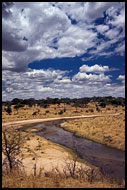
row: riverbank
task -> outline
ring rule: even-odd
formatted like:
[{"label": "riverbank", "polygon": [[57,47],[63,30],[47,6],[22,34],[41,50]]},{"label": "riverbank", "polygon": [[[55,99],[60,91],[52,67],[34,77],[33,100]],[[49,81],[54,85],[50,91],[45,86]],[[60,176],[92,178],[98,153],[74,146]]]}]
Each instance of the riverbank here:
[{"label": "riverbank", "polygon": [[2,122],[2,125],[3,127],[6,126],[4,127],[9,126],[18,126],[18,127],[29,124],[40,123],[52,121],[63,120],[77,119],[86,118],[92,118],[99,117],[112,116],[116,116],[122,114],[120,113],[113,113],[111,114],[102,114],[92,115],[94,114],[88,115],[80,115],[76,116],[64,117],[50,118],[36,119],[24,120],[16,121],[6,122]]},{"label": "riverbank", "polygon": [[[60,145],[58,145],[47,140],[39,137],[34,133],[33,134],[34,130],[31,135],[29,139],[28,137],[26,144],[24,145],[32,149],[36,152],[37,158],[35,158],[35,156],[30,154],[30,152],[23,152],[24,156],[24,161],[23,163],[28,172],[28,180],[32,179],[30,178],[29,178],[31,174],[30,175],[31,171],[33,174],[34,170],[33,168],[37,163],[37,170],[41,170],[39,169],[45,167],[44,170],[47,168],[51,170],[57,166],[57,168],[59,164],[59,168],[61,168],[61,164],[65,164],[64,160],[68,158],[68,155],[72,156],[72,152],[70,150],[68,151]],[[41,122],[52,121],[62,120],[65,119],[62,117],[60,118],[52,118],[38,120],[32,120],[12,122],[6,123],[6,127],[10,127],[9,128],[13,125],[18,128],[25,125],[29,126],[41,123]],[[110,182],[100,182],[94,183],[94,182],[90,185],[91,184],[87,181],[82,183],[81,187],[116,187],[117,189],[118,185],[120,187],[118,184]],[[10,180],[10,186],[8,187],[14,187],[13,178],[12,179],[11,176],[8,178],[10,179],[6,178],[3,179],[5,183],[3,184],[7,184],[6,181],[9,180]],[[87,116],[87,118],[101,118],[97,116],[99,115],[89,115],[91,116]],[[73,184],[74,185],[73,179],[70,178],[70,186],[71,188]],[[21,187],[22,185],[22,181],[18,180],[20,181],[18,185],[18,187]],[[50,187],[49,184],[48,184],[44,182],[45,186],[46,187]],[[77,181],[75,185],[80,184],[79,180],[75,180]],[[85,116],[80,116],[80,120],[83,117],[85,118],[86,120],[86,116],[84,117]],[[35,181],[35,187],[39,187],[38,184],[37,185]],[[52,184],[52,187],[56,187],[54,181],[54,184]],[[66,119],[74,119],[74,117],[69,118],[65,118]],[[29,128],[28,131],[25,131],[29,134],[30,133]],[[87,163],[83,166],[88,167]],[[62,187],[62,186],[61,182],[60,185],[58,186]],[[21,176],[17,176],[17,180],[19,177]],[[119,114],[115,114],[114,117],[117,115]],[[48,178],[49,181],[52,179]],[[64,186],[66,186],[65,183],[64,181]],[[62,177],[61,181],[64,179]],[[78,119],[79,117],[78,115],[78,117],[76,116]],[[34,184],[32,182],[32,181],[30,183]],[[27,185],[26,183],[26,187],[28,187]],[[73,157],[69,157],[70,158],[72,158]],[[29,187],[31,187],[30,184]],[[24,182],[25,184],[25,179]],[[16,183],[15,186],[16,188]]]},{"label": "riverbank", "polygon": [[8,127],[10,128],[12,126],[17,128],[21,128],[23,126],[27,126],[41,123],[45,122],[56,121],[66,120],[65,121],[61,126],[62,127],[66,130],[73,132],[75,135],[80,137],[89,139],[94,141],[105,145],[110,147],[119,149],[125,151],[125,114],[124,112],[122,113],[103,114],[91,115],[85,115],[75,116],[65,117],[51,118],[37,119],[25,120],[9,122],[2,123],[2,127]]},{"label": "riverbank", "polygon": [[117,183],[113,182],[112,183],[106,180],[102,181],[96,181],[92,182],[92,183],[87,180],[81,179],[67,178],[61,176],[55,175],[56,174],[46,177],[47,176],[42,177],[39,175],[35,176],[31,175],[28,175],[28,176],[23,173],[15,173],[17,172],[10,174],[7,176],[3,176],[2,179],[3,180],[2,184],[2,188],[78,188],[76,189],[83,188],[120,188],[125,188],[125,183],[124,181],[122,185],[118,185]]},{"label": "riverbank", "polygon": [[[79,158],[76,162],[74,161],[76,157],[75,153],[72,150],[50,141],[42,137],[37,136],[36,133],[37,130],[34,128],[32,129],[31,127],[23,130],[24,135],[29,134],[26,143],[23,145],[27,148],[30,148],[22,151],[22,155],[24,168],[23,172],[17,172],[11,173],[2,177],[3,182],[2,183],[4,189],[5,187],[12,188],[23,188],[21,187],[28,188],[35,188],[39,187],[44,188],[55,188],[59,187],[63,188],[67,187],[89,188],[93,187],[96,188],[124,188],[124,180],[120,186],[114,181],[112,181],[105,176],[101,177],[99,168],[91,165],[86,162],[82,162]],[[79,169],[80,178],[70,176],[66,177],[68,171],[68,167],[72,172],[74,167],[74,163],[76,163],[76,170]],[[32,152],[28,150],[32,149]]]},{"label": "riverbank", "polygon": [[107,116],[109,117],[101,117],[83,118],[79,120],[75,119],[76,120],[70,120],[66,121],[60,125],[60,126],[66,130],[74,133],[74,135],[79,137],[86,138],[104,145],[124,151],[125,151],[125,115],[123,112],[122,114],[110,115]]}]

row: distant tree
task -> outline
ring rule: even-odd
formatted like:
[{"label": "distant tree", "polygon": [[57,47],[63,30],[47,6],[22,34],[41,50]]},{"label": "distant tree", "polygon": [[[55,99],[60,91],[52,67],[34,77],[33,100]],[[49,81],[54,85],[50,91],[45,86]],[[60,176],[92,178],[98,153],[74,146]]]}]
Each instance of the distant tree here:
[{"label": "distant tree", "polygon": [[20,108],[26,106],[20,102],[18,102],[14,107],[15,110],[18,110]]},{"label": "distant tree", "polygon": [[77,102],[76,101],[73,105],[76,109],[76,113],[77,111],[78,106],[79,108],[79,103]]},{"label": "distant tree", "polygon": [[66,108],[64,106],[63,112],[66,112]]},{"label": "distant tree", "polygon": [[9,106],[6,108],[6,112],[10,115],[12,112],[11,106]]},{"label": "distant tree", "polygon": [[47,108],[50,106],[47,104],[41,104],[40,106],[46,109]]},{"label": "distant tree", "polygon": [[33,114],[33,116],[37,115],[37,112],[33,112],[32,116]]},{"label": "distant tree", "polygon": [[22,99],[14,98],[11,102],[12,105],[15,105],[22,102],[24,101]]},{"label": "distant tree", "polygon": [[97,105],[96,107],[96,111],[100,112],[101,111],[99,107]]},{"label": "distant tree", "polygon": [[63,113],[63,110],[61,110],[57,113],[60,115],[64,114]]},{"label": "distant tree", "polygon": [[93,109],[89,109],[90,112],[94,112],[94,110]]},{"label": "distant tree", "polygon": [[46,114],[49,113],[49,110],[46,110],[45,112]]},{"label": "distant tree", "polygon": [[106,103],[105,102],[101,102],[100,105],[101,107],[105,108],[106,107]]}]

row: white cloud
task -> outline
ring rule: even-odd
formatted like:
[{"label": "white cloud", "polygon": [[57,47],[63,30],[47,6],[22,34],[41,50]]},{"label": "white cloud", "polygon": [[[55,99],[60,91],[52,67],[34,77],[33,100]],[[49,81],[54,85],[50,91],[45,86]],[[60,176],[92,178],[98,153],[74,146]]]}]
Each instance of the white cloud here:
[{"label": "white cloud", "polygon": [[37,86],[38,93],[39,92],[48,92],[53,90],[49,87]]},{"label": "white cloud", "polygon": [[118,80],[120,80],[124,85],[125,83],[125,75],[119,75],[117,79]]},{"label": "white cloud", "polygon": [[[104,91],[104,87],[108,89],[105,93],[111,92],[110,75],[106,75],[103,73],[112,70],[107,66],[95,65],[93,66],[83,65],[77,74],[71,78],[66,76],[67,71],[53,70],[49,69],[45,70],[28,70],[28,64],[36,60],[38,61],[46,58],[67,57],[72,57],[79,56],[85,53],[88,53],[89,48],[92,48],[89,52],[90,56],[89,58],[82,58],[84,61],[101,55],[109,56],[115,54],[120,55],[124,55],[125,49],[125,45],[122,40],[125,34],[125,21],[124,17],[125,15],[124,4],[116,2],[48,2],[4,2],[2,6],[2,63],[3,71],[2,75],[3,81],[3,99],[17,97],[34,97],[38,98],[42,97],[42,91],[43,93],[43,98],[49,96],[49,90],[52,97],[64,95],[68,95],[73,97],[78,96],[90,96],[90,90],[94,95],[98,94],[99,89]],[[94,22],[97,18],[104,17],[103,12],[106,11],[107,17],[104,24],[96,25]],[[112,86],[119,95],[121,93],[116,89],[124,89],[124,87],[120,87],[116,85]],[[98,33],[101,33],[104,37],[108,37],[109,41],[98,37]],[[116,43],[114,50],[105,51]],[[71,22],[75,19],[75,25]],[[110,29],[109,24],[114,27]],[[23,40],[24,38],[28,40]]]},{"label": "white cloud", "polygon": [[[53,3],[51,2],[16,2],[8,4],[6,2],[3,9],[2,28],[2,43],[3,49],[2,56],[8,60],[8,62],[13,62],[13,67],[11,63],[9,67],[8,66],[9,64],[5,65],[7,61],[1,64],[5,67],[14,71],[22,71],[26,69],[28,64],[29,63],[35,60],[40,60],[45,58],[66,57],[70,57],[79,56],[87,52],[89,48],[95,47],[97,51],[93,51],[95,54],[101,52],[105,50],[104,43],[107,48],[110,47],[114,39],[117,41],[121,38],[117,38],[119,33],[117,29],[109,29],[108,23],[112,22],[111,24],[115,26],[124,26],[124,20],[123,18],[125,14],[123,4],[111,2],[89,2],[85,3],[81,2],[66,2],[68,3],[58,2]],[[104,25],[102,24],[97,26],[90,23],[95,19],[103,16],[103,12],[106,11],[109,16],[113,14],[111,10],[116,10],[121,7],[121,11],[119,16],[115,15],[114,20],[108,21]],[[103,42],[97,36],[97,32],[92,29],[95,29],[99,32],[105,35],[111,39],[111,43]],[[78,23],[75,25],[71,24],[71,20],[69,19],[68,14],[72,19],[76,19]],[[53,48],[54,44],[53,41],[56,37],[58,40],[55,45],[57,49]],[[23,40],[24,36],[29,40]],[[121,33],[121,37],[123,37],[123,33]],[[4,16],[7,14],[9,16]]]},{"label": "white cloud", "polygon": [[78,73],[74,76],[72,80],[76,82],[84,81],[85,83],[85,81],[88,82],[109,82],[110,80],[109,76],[105,76],[104,74],[98,74],[100,75],[94,74],[90,74],[92,73],[88,74],[79,72],[80,73]]},{"label": "white cloud", "polygon": [[90,20],[94,20],[100,17],[104,17],[103,16],[104,11],[105,11],[109,8],[113,6],[116,6],[117,3],[115,2],[89,2],[85,3],[85,14],[86,18]]},{"label": "white cloud", "polygon": [[122,56],[124,56],[125,48],[125,42],[121,42],[121,44],[120,42],[116,48],[115,48],[114,52],[121,55]]},{"label": "white cloud", "polygon": [[[106,75],[102,72],[99,74],[88,74],[80,72],[80,71],[71,78],[65,75],[68,73],[66,71],[54,70],[54,72],[50,72],[52,71],[48,69],[46,70],[30,70],[26,72],[21,72],[20,75],[18,73],[5,70],[2,74],[2,88],[3,86],[2,99],[4,100],[16,98],[16,97],[21,98],[29,98],[34,97],[37,99],[49,97],[68,97],[72,98],[76,97],[80,97],[89,96],[87,97],[102,95],[124,96],[125,86],[124,82],[122,85],[113,84],[111,80],[111,76],[110,75]],[[117,79],[123,81],[125,76],[121,75]]]},{"label": "white cloud", "polygon": [[118,15],[118,7],[112,7],[110,8],[106,11],[108,15],[109,16],[113,19],[108,19],[108,24],[112,24],[112,25],[117,27],[121,27],[125,28],[125,4],[123,4],[123,5],[119,7],[121,9]]},{"label": "white cloud", "polygon": [[120,80],[125,80],[125,75],[119,75],[117,79]]},{"label": "white cloud", "polygon": [[116,39],[119,34],[119,30],[113,29],[108,30],[105,34],[105,36],[109,38],[110,39],[114,39],[115,38]]},{"label": "white cloud", "polygon": [[103,32],[107,32],[105,31],[109,30],[109,26],[107,25],[103,25],[101,24],[96,26],[97,31],[103,34],[105,33]]},{"label": "white cloud", "polygon": [[105,72],[109,71],[109,67],[107,66],[103,66],[95,64],[96,65],[92,66],[84,65],[80,67],[80,72],[91,72],[98,73]]}]

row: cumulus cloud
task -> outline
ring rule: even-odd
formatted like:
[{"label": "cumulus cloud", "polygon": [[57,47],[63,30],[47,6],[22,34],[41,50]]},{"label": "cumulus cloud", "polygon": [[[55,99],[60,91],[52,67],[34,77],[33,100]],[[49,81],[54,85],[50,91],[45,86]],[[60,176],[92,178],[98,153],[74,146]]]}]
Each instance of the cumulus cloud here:
[{"label": "cumulus cloud", "polygon": [[[124,26],[125,21],[123,20],[125,14],[124,5],[116,2],[89,2],[85,3],[81,2],[66,2],[68,3],[56,2],[52,3],[48,2],[17,2],[13,3],[9,2],[2,3],[3,18],[2,16],[2,45],[3,51],[2,55],[4,59],[7,51],[10,55],[5,57],[7,58],[9,63],[9,61],[14,63],[11,70],[15,71],[22,71],[26,69],[29,63],[35,60],[39,60],[47,58],[64,57],[70,57],[79,56],[83,54],[83,53],[87,53],[89,48],[95,47],[97,49],[89,53],[100,54],[98,55],[104,54],[105,47],[108,48],[114,43],[119,40],[124,36],[123,31],[119,36],[119,30],[117,30],[118,26]],[[112,15],[113,19],[111,20],[107,20],[105,24],[96,25],[92,23],[96,18],[103,17],[103,13],[105,10],[108,16]],[[98,38],[98,32],[104,35],[109,38],[108,42],[102,40]],[[120,9],[119,15],[113,15],[113,10],[117,10]],[[109,23],[116,27],[116,29],[109,29]],[[78,20],[76,24],[72,24],[72,19]],[[6,62],[3,62],[2,65],[7,68]],[[122,45],[120,56],[124,50]],[[56,43],[54,45],[54,39],[57,39]],[[17,68],[21,65],[21,70]],[[25,38],[29,40],[23,40],[25,36]]]},{"label": "cumulus cloud", "polygon": [[28,45],[26,41],[22,41],[24,40],[16,34],[12,34],[14,33],[11,31],[8,32],[6,29],[5,30],[3,26],[2,35],[3,33],[2,42],[2,49],[5,51],[11,51],[18,52],[25,51],[27,49]]},{"label": "cumulus cloud", "polygon": [[14,2],[2,2],[2,16],[6,18],[12,15],[12,9],[11,8],[14,4]]},{"label": "cumulus cloud", "polygon": [[[55,70],[53,72],[49,69],[45,70],[34,70],[30,69],[26,71],[28,72],[21,72],[20,74],[15,72],[4,70],[2,74],[2,80],[3,78],[2,85],[3,90],[2,95],[2,99],[4,100],[16,98],[16,97],[25,99],[25,97],[29,98],[34,97],[38,99],[49,97],[68,97],[72,98],[76,97],[91,96],[95,95],[96,96],[99,94],[103,95],[124,96],[124,86],[123,82],[122,85],[114,84],[111,81],[111,77],[110,75],[106,75],[102,72],[98,74],[94,74],[90,73],[90,74],[80,72],[80,71],[71,78],[71,77],[67,76],[69,72],[65,71]],[[124,77],[125,76],[121,75],[117,78],[122,81],[123,81]]]},{"label": "cumulus cloud", "polygon": [[[87,92],[90,90],[89,84],[93,86],[92,90],[94,94],[98,93],[98,88],[103,89],[105,87],[111,90],[110,85],[106,87],[106,83],[110,84],[111,80],[111,75],[105,75],[105,72],[112,71],[108,66],[94,65],[93,66],[83,65],[75,75],[71,78],[67,76],[67,71],[53,70],[49,69],[43,70],[28,69],[28,64],[36,60],[38,61],[43,59],[61,57],[71,57],[80,56],[86,53],[90,55],[88,58],[81,58],[85,61],[92,59],[97,56],[109,56],[115,54],[124,56],[125,46],[124,40],[125,32],[125,7],[124,3],[112,2],[43,2],[2,2],[2,67],[3,71],[2,75],[3,79],[3,95],[4,99],[11,97],[23,97],[27,94],[28,97],[33,97],[37,95],[38,98],[42,96],[41,92],[43,92],[43,97],[47,97],[49,91],[53,97],[58,96],[60,92],[64,95],[78,96],[85,95],[84,90],[87,96],[91,95]],[[94,23],[97,18],[103,18],[105,23]],[[114,50],[111,48],[115,44]],[[104,13],[105,11],[106,18],[104,18]],[[116,86],[112,87],[116,89]],[[77,89],[81,89],[78,92]]]},{"label": "cumulus cloud", "polygon": [[120,80],[124,85],[125,83],[125,75],[119,75],[117,79],[118,80]]},{"label": "cumulus cloud", "polygon": [[109,26],[107,25],[99,24],[101,25],[97,25],[96,28],[99,33],[104,34],[104,31],[105,33],[108,29],[109,31]]},{"label": "cumulus cloud", "polygon": [[110,80],[109,76],[105,76],[104,74],[95,75],[97,74],[92,74],[80,73],[81,72],[77,73],[73,78],[73,81],[79,82],[80,81],[93,82],[94,84],[98,82],[109,82]]},{"label": "cumulus cloud", "polygon": [[95,64],[96,65],[92,66],[84,65],[80,67],[80,72],[91,72],[98,73],[105,72],[109,71],[109,67],[107,66],[103,66]]}]

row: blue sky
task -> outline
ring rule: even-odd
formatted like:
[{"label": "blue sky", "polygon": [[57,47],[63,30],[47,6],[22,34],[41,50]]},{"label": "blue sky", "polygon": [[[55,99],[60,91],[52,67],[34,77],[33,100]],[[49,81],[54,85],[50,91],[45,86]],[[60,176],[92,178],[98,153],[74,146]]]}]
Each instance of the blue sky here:
[{"label": "blue sky", "polygon": [[125,97],[125,4],[122,2],[14,2],[4,2],[2,5],[2,100],[10,100],[14,98],[33,98],[37,99],[51,97],[68,97],[73,98],[99,96],[106,96]]}]

